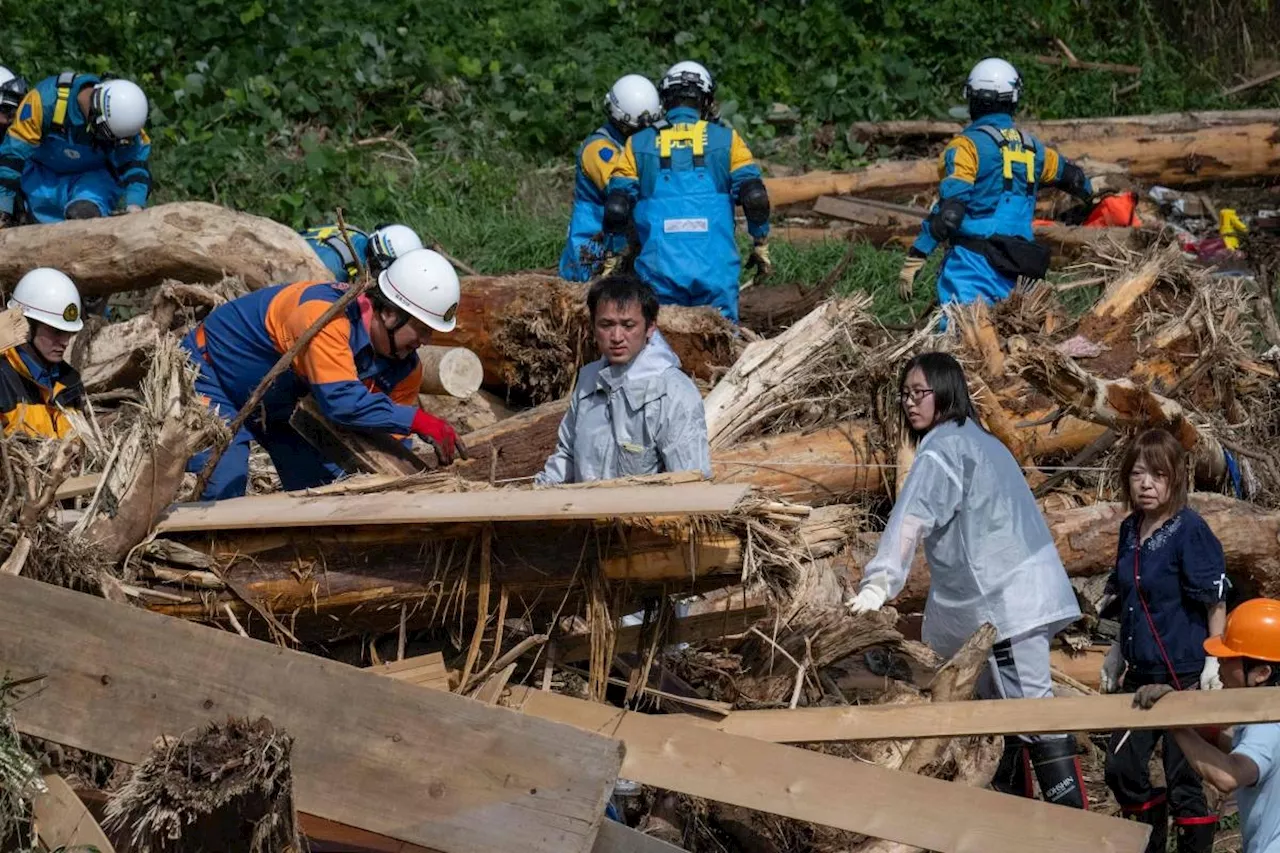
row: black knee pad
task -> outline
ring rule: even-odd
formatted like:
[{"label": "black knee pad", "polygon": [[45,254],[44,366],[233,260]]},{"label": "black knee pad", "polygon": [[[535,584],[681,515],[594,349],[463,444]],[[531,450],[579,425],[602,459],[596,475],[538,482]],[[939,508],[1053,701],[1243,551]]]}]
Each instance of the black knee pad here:
[{"label": "black knee pad", "polygon": [[77,220],[99,218],[103,215],[97,204],[91,201],[81,199],[73,201],[66,206],[65,213],[65,218],[69,220]]}]

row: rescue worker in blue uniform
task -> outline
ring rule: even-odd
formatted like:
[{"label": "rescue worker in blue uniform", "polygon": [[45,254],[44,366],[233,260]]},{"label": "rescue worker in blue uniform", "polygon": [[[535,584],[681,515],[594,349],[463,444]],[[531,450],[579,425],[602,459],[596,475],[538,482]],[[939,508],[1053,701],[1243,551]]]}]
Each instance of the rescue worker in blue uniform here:
[{"label": "rescue worker in blue uniform", "polygon": [[714,82],[704,66],[688,61],[675,64],[658,85],[666,118],[628,138],[620,162],[610,179],[603,217],[606,234],[622,235],[634,219],[640,249],[635,261],[635,272],[654,288],[661,304],[714,306],[736,323],[741,262],[734,234],[734,207],[741,204],[754,245],[747,264],[757,267],[761,277],[773,271],[767,244],[770,208],[768,194],[752,154],[735,130],[708,119],[714,107]]},{"label": "rescue worker in blue uniform", "polygon": [[[379,275],[377,287],[353,301],[302,349],[291,368],[269,388],[257,412],[238,432],[216,466],[201,499],[216,500],[245,494],[251,439],[269,452],[286,491],[324,484],[341,475],[341,469],[324,458],[288,422],[298,401],[310,392],[324,418],[345,428],[403,436],[414,433],[434,446],[443,465],[451,463],[460,446],[453,427],[418,407],[423,368],[415,352],[436,332],[453,331],[460,291],[458,277],[449,262],[435,252],[424,249],[406,253]],[[199,372],[195,388],[225,421],[231,422],[278,359],[346,290],[330,282],[300,282],[261,289],[218,307],[182,341]],[[193,456],[188,470],[202,471],[210,451]]]},{"label": "rescue worker in blue uniform", "polygon": [[117,79],[103,81],[94,75],[68,72],[43,80],[22,99],[17,117],[0,144],[0,225],[14,224],[23,216],[20,201],[25,203],[27,217],[42,223],[107,216],[123,205],[127,212],[139,211],[146,205],[151,186],[149,164],[150,142],[143,128],[149,111],[146,96],[134,82]]},{"label": "rescue worker in blue uniform", "polygon": [[424,248],[420,238],[410,227],[398,224],[383,224],[369,234],[347,225],[345,232],[336,225],[320,226],[301,232],[303,237],[334,276],[334,282],[345,283],[358,279],[362,271],[367,270],[371,276],[377,277],[397,258],[412,251]]},{"label": "rescue worker in blue uniform", "polygon": [[914,282],[931,252],[941,244],[949,244],[937,281],[938,301],[966,304],[980,299],[992,304],[1007,297],[1020,278],[1039,279],[1047,272],[1050,250],[1034,242],[1032,226],[1038,189],[1043,185],[1054,186],[1083,200],[1092,197],[1092,185],[1083,170],[1031,135],[1016,128],[1013,117],[1023,88],[1016,68],[1002,59],[989,58],[974,66],[965,87],[972,123],[946,147],[940,159],[939,199],[910,250],[900,274],[900,291],[904,300],[910,298]]},{"label": "rescue worker in blue uniform", "polygon": [[625,247],[625,237],[615,234],[606,245],[603,223],[605,201],[610,176],[620,160],[622,147],[630,136],[657,120],[662,115],[658,92],[651,81],[641,75],[629,74],[616,81],[605,99],[607,122],[586,138],[577,154],[574,200],[566,244],[560,260],[559,274],[564,280],[586,282],[599,274],[608,254],[620,254]]},{"label": "rescue worker in blue uniform", "polygon": [[16,116],[18,106],[29,90],[28,82],[23,78],[17,76],[6,67],[0,66],[0,134],[6,133]]}]

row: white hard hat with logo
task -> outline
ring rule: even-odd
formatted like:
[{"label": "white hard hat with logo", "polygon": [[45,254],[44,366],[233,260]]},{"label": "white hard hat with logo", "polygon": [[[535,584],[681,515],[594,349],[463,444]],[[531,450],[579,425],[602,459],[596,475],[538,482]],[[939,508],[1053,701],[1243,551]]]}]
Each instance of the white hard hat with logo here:
[{"label": "white hard hat with logo", "polygon": [[447,334],[456,327],[456,316],[460,295],[460,281],[452,265],[440,253],[427,249],[417,249],[397,258],[378,278],[379,290],[387,300],[436,331]]},{"label": "white hard hat with logo", "polygon": [[7,305],[10,309],[21,308],[25,317],[60,330],[75,333],[83,328],[81,299],[77,288],[70,278],[60,271],[49,268],[36,268],[25,274],[18,283]]}]

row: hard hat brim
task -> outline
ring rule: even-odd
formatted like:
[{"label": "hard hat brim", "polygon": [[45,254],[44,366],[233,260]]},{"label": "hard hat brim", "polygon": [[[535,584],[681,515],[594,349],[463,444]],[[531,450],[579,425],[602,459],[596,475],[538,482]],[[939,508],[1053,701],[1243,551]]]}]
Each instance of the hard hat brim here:
[{"label": "hard hat brim", "polygon": [[1213,636],[1204,641],[1203,646],[1206,653],[1211,656],[1219,658],[1235,658],[1247,656],[1226,645],[1222,636]]}]

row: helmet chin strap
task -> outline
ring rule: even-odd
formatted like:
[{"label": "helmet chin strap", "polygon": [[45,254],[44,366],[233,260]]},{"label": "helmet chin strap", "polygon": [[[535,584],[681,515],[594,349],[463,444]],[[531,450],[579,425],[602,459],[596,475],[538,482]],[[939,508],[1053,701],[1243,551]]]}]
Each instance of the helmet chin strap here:
[{"label": "helmet chin strap", "polygon": [[384,321],[383,324],[388,336],[388,342],[392,358],[398,360],[409,355],[407,351],[402,355],[396,343],[396,335],[399,330],[409,323],[409,319],[408,315],[401,312],[399,321],[393,325],[387,325]]}]

